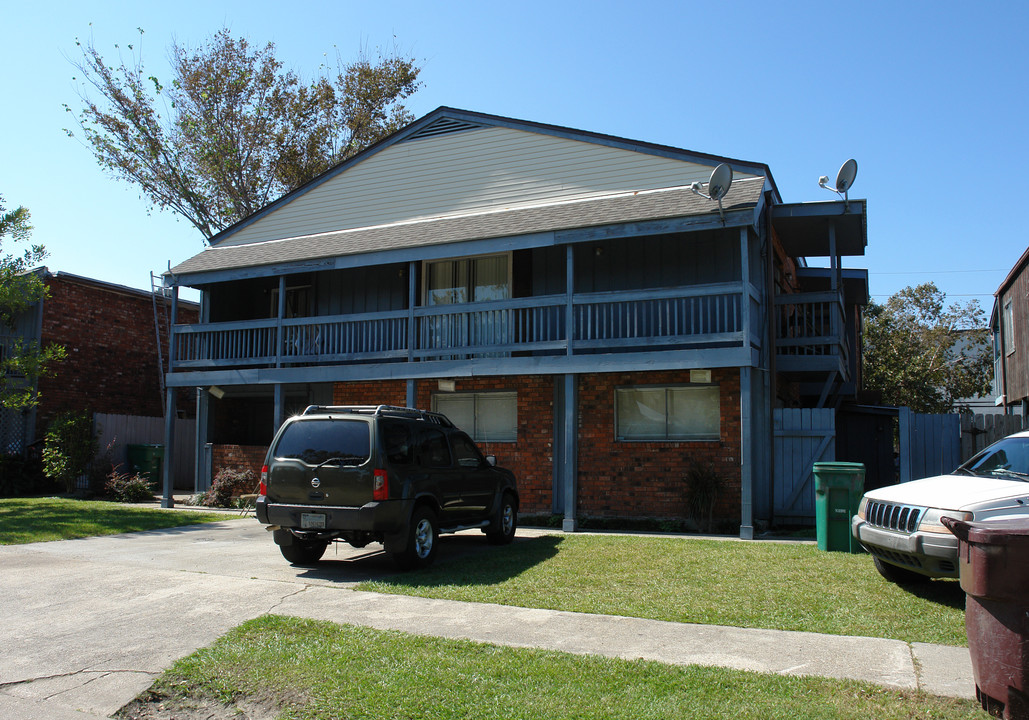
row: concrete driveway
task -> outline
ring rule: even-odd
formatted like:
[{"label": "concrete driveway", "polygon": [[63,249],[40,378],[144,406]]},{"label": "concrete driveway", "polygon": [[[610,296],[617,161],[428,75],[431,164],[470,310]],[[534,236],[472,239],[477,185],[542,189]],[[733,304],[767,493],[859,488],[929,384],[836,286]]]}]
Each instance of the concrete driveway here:
[{"label": "concrete driveway", "polygon": [[[203,646],[244,620],[275,610],[288,597],[309,587],[347,588],[360,581],[395,571],[387,557],[371,547],[360,551],[342,545],[337,556],[331,547],[319,569],[303,569],[290,566],[282,557],[267,531],[251,518],[213,524],[89,539],[0,547],[0,605],[3,609],[4,628],[0,645],[0,718],[48,718],[81,717],[72,708],[107,717],[150,684],[171,662]],[[440,559],[466,544],[442,543]]]},{"label": "concrete driveway", "polygon": [[[518,646],[540,646],[560,650],[683,664],[694,663],[784,674],[855,678],[898,688],[921,688],[944,695],[975,696],[968,650],[887,640],[704,626],[381,595],[351,590],[355,583],[396,572],[390,560],[373,545],[360,550],[341,545],[313,570],[289,566],[267,532],[251,518],[175,529],[78,540],[0,547],[0,602],[5,626],[0,641],[0,716],[6,720],[93,718],[110,716],[148,686],[170,663],[210,643],[240,622],[268,612]],[[493,552],[478,532],[443,537],[437,561],[442,564],[460,554]],[[538,533],[519,531],[519,541]]]}]

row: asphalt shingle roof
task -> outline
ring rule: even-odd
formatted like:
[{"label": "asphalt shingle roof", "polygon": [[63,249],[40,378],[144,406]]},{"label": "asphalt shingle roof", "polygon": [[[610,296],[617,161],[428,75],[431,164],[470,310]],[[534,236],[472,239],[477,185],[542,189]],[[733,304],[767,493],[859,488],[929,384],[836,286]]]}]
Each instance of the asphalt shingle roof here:
[{"label": "asphalt shingle roof", "polygon": [[[436,218],[231,246],[211,247],[171,269],[174,275],[202,273],[392,250],[410,249],[451,243],[634,222],[703,215],[717,213],[716,203],[696,195],[687,187],[609,196],[538,206],[490,211],[469,215]],[[725,211],[757,206],[766,179],[760,177],[736,180],[723,200]]]}]

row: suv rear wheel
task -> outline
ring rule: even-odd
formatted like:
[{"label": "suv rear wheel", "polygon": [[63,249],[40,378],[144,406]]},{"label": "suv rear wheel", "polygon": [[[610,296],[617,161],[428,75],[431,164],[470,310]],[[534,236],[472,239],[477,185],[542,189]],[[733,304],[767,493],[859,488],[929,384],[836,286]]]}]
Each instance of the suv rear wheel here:
[{"label": "suv rear wheel", "polygon": [[401,551],[393,555],[395,561],[404,569],[414,569],[428,566],[432,563],[435,557],[439,533],[438,522],[435,514],[429,507],[422,506],[415,509],[412,515],[406,547]]},{"label": "suv rear wheel", "polygon": [[293,565],[304,566],[316,564],[322,557],[328,545],[328,541],[322,540],[302,540],[295,537],[293,544],[279,545],[282,556]]}]

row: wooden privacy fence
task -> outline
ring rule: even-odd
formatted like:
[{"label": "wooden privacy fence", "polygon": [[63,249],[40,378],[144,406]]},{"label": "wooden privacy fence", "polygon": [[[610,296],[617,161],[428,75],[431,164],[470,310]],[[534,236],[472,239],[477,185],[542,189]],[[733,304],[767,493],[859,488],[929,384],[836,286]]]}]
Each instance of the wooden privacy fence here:
[{"label": "wooden privacy fence", "polygon": [[[121,465],[121,472],[128,472],[127,455],[127,446],[131,444],[164,444],[165,418],[95,413],[94,424],[99,437],[99,451],[102,455],[110,444],[112,462],[116,465]],[[195,433],[196,421],[192,419],[176,419],[174,432],[173,465],[174,473],[173,484],[174,488],[194,490],[195,445]]]},{"label": "wooden privacy fence", "polygon": [[978,452],[994,442],[1012,433],[1020,431],[1026,428],[1025,417],[1018,415],[995,414],[983,415],[962,414],[960,422],[961,442],[961,462],[966,461]]}]

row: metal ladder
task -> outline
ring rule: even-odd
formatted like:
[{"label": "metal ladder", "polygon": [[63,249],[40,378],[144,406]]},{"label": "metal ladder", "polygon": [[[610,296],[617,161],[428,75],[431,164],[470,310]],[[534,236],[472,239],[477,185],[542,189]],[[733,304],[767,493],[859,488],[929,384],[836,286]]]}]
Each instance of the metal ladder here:
[{"label": "metal ladder", "polygon": [[[161,276],[151,273],[151,294],[154,317],[154,323],[158,362],[158,370],[162,416],[167,414],[166,402],[165,367],[162,340],[162,332],[161,319],[163,315],[165,331],[169,330],[171,321],[170,314],[170,305],[165,294]],[[163,313],[158,308],[158,293],[162,299]]]}]

